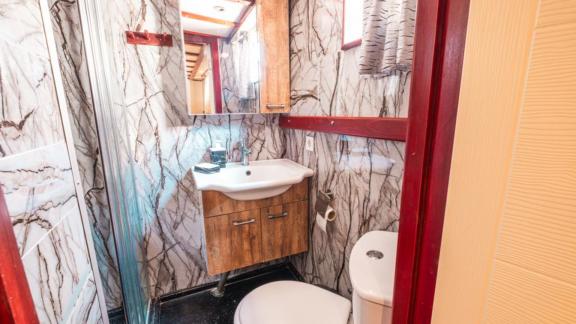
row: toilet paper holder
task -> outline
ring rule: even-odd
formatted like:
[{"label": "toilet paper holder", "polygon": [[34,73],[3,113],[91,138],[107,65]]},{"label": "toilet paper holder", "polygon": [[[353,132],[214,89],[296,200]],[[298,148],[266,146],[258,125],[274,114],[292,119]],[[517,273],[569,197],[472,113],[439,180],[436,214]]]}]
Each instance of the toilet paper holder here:
[{"label": "toilet paper holder", "polygon": [[317,195],[317,199],[320,200],[321,200],[326,203],[329,203],[333,201],[334,199],[334,195],[331,190],[327,190],[329,191],[319,191]]},{"label": "toilet paper holder", "polygon": [[318,191],[317,195],[316,208],[316,212],[320,213],[323,216],[326,210],[334,199],[334,195],[331,190],[327,190],[329,191]]}]

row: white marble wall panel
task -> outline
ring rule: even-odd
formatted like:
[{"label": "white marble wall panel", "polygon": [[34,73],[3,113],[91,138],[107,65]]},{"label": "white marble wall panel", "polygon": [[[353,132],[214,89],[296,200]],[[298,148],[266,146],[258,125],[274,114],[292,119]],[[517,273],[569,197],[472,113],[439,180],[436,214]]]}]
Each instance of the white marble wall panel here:
[{"label": "white marble wall panel", "polygon": [[91,275],[90,261],[87,255],[84,235],[78,209],[64,216],[62,222],[51,231],[36,247],[22,258],[38,317],[41,323],[64,323],[75,307],[85,307],[75,302],[80,294],[85,283]]},{"label": "white marble wall panel", "polygon": [[15,233],[20,249],[21,256],[31,249],[49,232],[54,229],[64,216],[78,208],[72,174],[65,143],[61,142],[56,144],[25,152],[0,159],[0,177]]},{"label": "white marble wall panel", "polygon": [[[63,135],[58,108],[53,86],[52,72],[50,66],[49,59],[41,53],[35,52],[0,37],[0,50],[2,54],[0,58],[0,157],[29,150],[63,140]],[[12,31],[12,27],[5,26],[5,27]]]},{"label": "white marble wall panel", "polygon": [[31,52],[47,57],[47,50],[42,22],[41,12],[37,0],[3,0],[0,4],[0,10],[2,18],[0,21],[0,37],[15,45],[21,46]]}]

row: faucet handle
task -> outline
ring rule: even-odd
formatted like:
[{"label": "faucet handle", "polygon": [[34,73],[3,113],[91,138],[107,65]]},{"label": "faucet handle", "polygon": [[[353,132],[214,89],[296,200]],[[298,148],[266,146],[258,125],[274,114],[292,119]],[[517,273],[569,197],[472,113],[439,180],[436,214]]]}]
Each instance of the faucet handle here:
[{"label": "faucet handle", "polygon": [[240,145],[240,149],[243,151],[250,151],[249,147],[248,149],[247,139],[243,139],[242,141],[241,139]]}]

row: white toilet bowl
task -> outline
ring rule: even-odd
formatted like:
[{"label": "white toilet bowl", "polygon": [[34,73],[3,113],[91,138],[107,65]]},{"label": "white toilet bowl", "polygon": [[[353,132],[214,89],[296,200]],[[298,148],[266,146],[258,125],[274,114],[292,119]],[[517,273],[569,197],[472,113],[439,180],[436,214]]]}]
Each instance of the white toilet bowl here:
[{"label": "white toilet bowl", "polygon": [[[242,299],[235,313],[234,324],[347,324],[349,318],[351,306],[350,301],[336,294],[313,285],[295,281],[280,281],[267,284],[255,289]],[[354,290],[353,295],[353,310],[354,324],[372,324],[391,323],[391,313],[396,253],[397,233],[377,231],[367,233],[359,239],[352,250],[350,260],[350,276]]]},{"label": "white toilet bowl", "polygon": [[316,286],[296,281],[279,281],[267,284],[257,288],[244,297],[237,308],[235,313],[234,324],[346,324],[350,314],[351,305],[350,301],[338,295]]}]

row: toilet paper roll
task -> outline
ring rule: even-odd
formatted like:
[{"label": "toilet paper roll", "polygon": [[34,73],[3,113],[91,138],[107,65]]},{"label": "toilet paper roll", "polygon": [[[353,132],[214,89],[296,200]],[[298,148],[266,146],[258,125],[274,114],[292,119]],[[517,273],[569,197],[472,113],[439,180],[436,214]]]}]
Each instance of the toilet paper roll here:
[{"label": "toilet paper roll", "polygon": [[322,231],[326,233],[327,231],[328,223],[329,223],[334,221],[336,217],[336,213],[332,207],[328,206],[323,216],[319,213],[316,213],[316,224]]}]

